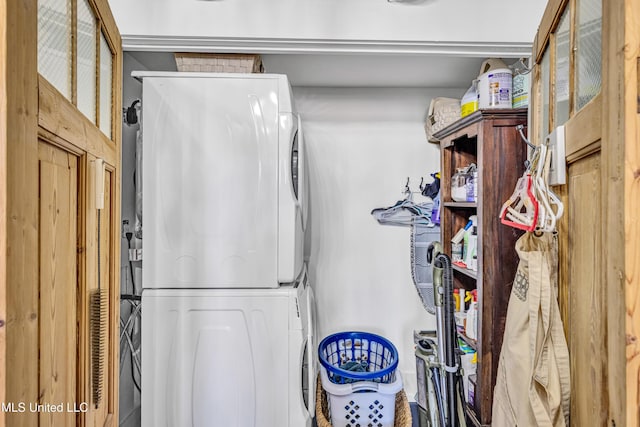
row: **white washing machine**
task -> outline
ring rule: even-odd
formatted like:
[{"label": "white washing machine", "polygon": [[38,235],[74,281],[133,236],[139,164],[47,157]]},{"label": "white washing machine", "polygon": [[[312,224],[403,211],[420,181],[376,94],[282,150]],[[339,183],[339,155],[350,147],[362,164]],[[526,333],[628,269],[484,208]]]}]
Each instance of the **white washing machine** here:
[{"label": "white washing machine", "polygon": [[315,408],[316,342],[314,335],[314,297],[304,272],[301,281],[275,289],[239,289],[233,290],[211,289],[179,290],[167,289],[147,290],[143,293],[142,352],[142,427],[310,427]]}]

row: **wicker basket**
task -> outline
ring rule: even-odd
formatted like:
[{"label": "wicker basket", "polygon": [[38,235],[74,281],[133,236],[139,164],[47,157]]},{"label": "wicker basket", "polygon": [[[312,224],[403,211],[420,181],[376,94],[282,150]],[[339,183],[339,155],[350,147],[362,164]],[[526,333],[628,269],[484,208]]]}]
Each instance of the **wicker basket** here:
[{"label": "wicker basket", "polygon": [[256,54],[228,54],[206,53],[175,53],[176,64],[178,71],[197,72],[215,72],[238,73],[263,73],[264,69],[260,55]]},{"label": "wicker basket", "polygon": [[437,139],[433,137],[433,134],[443,129],[450,124],[460,119],[460,100],[453,98],[439,97],[432,99],[430,104],[425,122],[425,131],[428,141],[434,143],[440,143]]},{"label": "wicker basket", "polygon": [[[396,394],[394,427],[412,427],[412,418],[409,403],[404,390],[402,390]],[[316,419],[317,427],[333,427],[329,421],[329,411],[327,398],[321,383],[320,377],[318,375],[316,393]]]}]

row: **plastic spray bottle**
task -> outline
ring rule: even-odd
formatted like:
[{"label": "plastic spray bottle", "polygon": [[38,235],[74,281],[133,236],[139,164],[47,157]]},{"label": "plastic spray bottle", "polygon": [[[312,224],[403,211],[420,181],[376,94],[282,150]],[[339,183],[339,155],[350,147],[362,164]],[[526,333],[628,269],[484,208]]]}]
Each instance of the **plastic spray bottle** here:
[{"label": "plastic spray bottle", "polygon": [[472,339],[477,339],[477,304],[478,306],[477,297],[477,290],[474,290],[471,292],[472,296],[472,301],[468,310],[466,319],[465,332],[468,337]]}]

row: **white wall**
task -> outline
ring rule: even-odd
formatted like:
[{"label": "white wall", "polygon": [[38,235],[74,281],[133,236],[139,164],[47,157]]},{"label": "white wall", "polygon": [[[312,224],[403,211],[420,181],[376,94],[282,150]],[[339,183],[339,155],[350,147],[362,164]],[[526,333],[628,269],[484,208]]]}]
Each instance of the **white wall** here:
[{"label": "white wall", "polygon": [[309,260],[310,278],[316,293],[320,338],[337,331],[364,330],[379,334],[391,340],[400,352],[400,366],[408,396],[412,401],[416,390],[413,329],[435,329],[435,319],[424,310],[412,282],[410,270],[410,228],[379,225],[370,214],[371,209],[390,206],[405,196],[401,194],[408,176],[415,192],[422,176],[431,182],[428,174],[439,170],[439,148],[425,140],[423,120],[431,98],[435,96],[460,96],[466,89],[382,88],[294,88],[296,107],[302,116],[309,161],[310,187],[310,249]]},{"label": "white wall", "polygon": [[531,43],[546,4],[546,0],[407,0],[403,2],[390,2],[383,0],[223,0],[212,1],[191,0],[108,0],[126,46],[130,36],[214,38],[249,40],[262,39],[287,41],[322,40],[327,41],[344,40],[355,41],[438,42],[446,44],[452,42],[477,43],[498,42]]}]

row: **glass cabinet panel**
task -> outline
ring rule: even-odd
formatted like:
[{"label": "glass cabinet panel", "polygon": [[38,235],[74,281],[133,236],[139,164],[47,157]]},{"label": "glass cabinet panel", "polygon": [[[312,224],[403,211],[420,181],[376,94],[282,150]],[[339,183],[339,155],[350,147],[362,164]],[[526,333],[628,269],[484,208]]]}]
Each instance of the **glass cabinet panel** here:
[{"label": "glass cabinet panel", "polygon": [[77,108],[94,123],[96,123],[96,104],[97,98],[96,81],[97,45],[96,41],[97,29],[97,23],[92,10],[87,0],[78,0],[77,31]]},{"label": "glass cabinet panel", "polygon": [[578,111],[600,92],[602,70],[601,66],[602,48],[602,0],[581,0],[577,1],[576,55],[575,80],[575,110]]},{"label": "glass cabinet panel", "polygon": [[72,24],[71,0],[38,0],[38,72],[44,77],[65,97],[71,100],[72,93],[71,70],[71,28]]},{"label": "glass cabinet panel", "polygon": [[569,101],[569,96],[570,84],[569,86],[570,71],[569,67],[570,61],[570,11],[568,6],[564,12],[556,31],[555,44],[555,73],[554,96],[554,127],[562,125],[568,121],[570,108]]},{"label": "glass cabinet panel", "polygon": [[112,139],[112,90],[113,68],[113,55],[105,36],[101,32],[100,47],[100,74],[99,78],[100,84],[100,121],[99,126],[103,133]]}]

